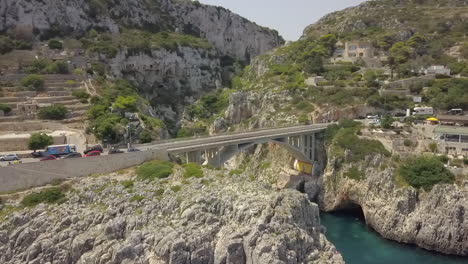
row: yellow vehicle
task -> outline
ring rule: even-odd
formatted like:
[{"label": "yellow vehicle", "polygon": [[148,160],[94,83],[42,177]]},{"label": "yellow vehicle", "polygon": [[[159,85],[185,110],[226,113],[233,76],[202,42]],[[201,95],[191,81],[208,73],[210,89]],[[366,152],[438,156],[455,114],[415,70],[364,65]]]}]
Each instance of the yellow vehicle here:
[{"label": "yellow vehicle", "polygon": [[312,175],[313,168],[313,164],[308,163],[303,161],[296,160],[294,163],[294,169],[310,175]]}]

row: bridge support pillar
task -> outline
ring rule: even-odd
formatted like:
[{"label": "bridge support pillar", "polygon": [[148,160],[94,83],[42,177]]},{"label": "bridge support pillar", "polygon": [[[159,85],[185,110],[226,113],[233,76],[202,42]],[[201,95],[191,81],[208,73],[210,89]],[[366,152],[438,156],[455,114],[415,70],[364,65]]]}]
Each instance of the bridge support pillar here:
[{"label": "bridge support pillar", "polygon": [[204,151],[204,156],[205,160],[204,164],[207,165],[209,165],[208,164],[216,167],[219,166],[220,162],[220,154],[218,149],[208,149]]},{"label": "bridge support pillar", "polygon": [[190,152],[186,152],[186,162],[189,163],[194,163],[201,164],[202,160],[202,158],[201,151],[192,151]]}]

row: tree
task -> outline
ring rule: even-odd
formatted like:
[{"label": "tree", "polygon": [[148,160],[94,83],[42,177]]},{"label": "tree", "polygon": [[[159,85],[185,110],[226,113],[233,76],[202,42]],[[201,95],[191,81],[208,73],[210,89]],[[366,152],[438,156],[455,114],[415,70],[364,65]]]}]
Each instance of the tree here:
[{"label": "tree", "polygon": [[30,150],[34,150],[34,152],[38,149],[43,149],[48,146],[53,144],[53,140],[52,136],[50,136],[44,133],[35,133],[30,136],[28,143],[28,147]]},{"label": "tree", "polygon": [[59,50],[63,49],[63,45],[60,41],[56,39],[51,39],[53,40],[49,40],[48,45],[50,49],[55,49]]},{"label": "tree", "polygon": [[402,176],[410,185],[416,188],[422,188],[427,191],[431,189],[433,185],[440,183],[447,183],[451,184],[455,181],[455,177],[448,169],[444,167],[444,163],[434,156],[430,157],[420,156],[422,157],[411,158],[402,164],[398,170],[398,174]]},{"label": "tree", "polygon": [[34,75],[29,75],[21,79],[20,82],[22,86],[33,89],[37,91],[39,91],[43,89],[45,84],[45,81],[43,77],[44,76],[32,74]]},{"label": "tree", "polygon": [[67,114],[68,114],[68,110],[65,106],[60,104],[50,106],[41,108],[38,113],[40,118],[43,119],[57,120],[61,120],[65,119]]},{"label": "tree", "polygon": [[411,48],[405,43],[403,42],[396,42],[390,49],[390,54],[397,64],[402,64],[407,62],[411,56],[412,52]]},{"label": "tree", "polygon": [[381,127],[385,129],[389,129],[392,128],[394,121],[393,117],[389,116],[391,115],[387,115],[383,117],[381,121]]},{"label": "tree", "polygon": [[321,36],[319,40],[323,46],[325,46],[329,51],[329,55],[332,55],[335,49],[335,46],[337,42],[337,38],[336,35],[332,34],[329,34]]},{"label": "tree", "polygon": [[4,36],[0,36],[0,54],[4,54],[13,51],[15,47],[15,43],[9,38]]},{"label": "tree", "polygon": [[113,103],[113,108],[119,111],[131,112],[135,112],[137,109],[137,98],[134,96],[118,96],[116,100],[114,104]]},{"label": "tree", "polygon": [[427,39],[422,35],[418,33],[415,33],[407,42],[407,43],[410,47],[414,49],[415,53],[420,56],[425,54],[427,51]]},{"label": "tree", "polygon": [[150,133],[148,131],[144,131],[140,133],[139,137],[140,143],[150,143],[152,141],[152,137]]}]

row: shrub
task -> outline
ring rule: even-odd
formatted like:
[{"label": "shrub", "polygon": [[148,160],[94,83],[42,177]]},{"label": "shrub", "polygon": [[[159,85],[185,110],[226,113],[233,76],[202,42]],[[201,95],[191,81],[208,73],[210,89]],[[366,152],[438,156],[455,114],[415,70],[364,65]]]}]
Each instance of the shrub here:
[{"label": "shrub", "polygon": [[53,144],[53,140],[52,136],[50,136],[44,133],[33,133],[29,139],[28,144],[28,148],[35,151],[38,149],[43,149],[48,146]]},{"label": "shrub", "polygon": [[195,163],[188,163],[181,166],[185,169],[184,176],[186,178],[191,178],[193,177],[198,178],[202,178],[203,176],[203,172],[200,165],[199,165]]},{"label": "shrub", "polygon": [[439,156],[437,157],[442,163],[446,164],[450,161],[449,160],[448,156],[444,155]]},{"label": "shrub", "polygon": [[422,156],[418,157],[409,159],[400,166],[398,170],[398,174],[404,178],[408,184],[416,188],[422,188],[426,190],[430,190],[435,184],[444,183],[450,184],[455,182],[455,177],[444,165],[437,157],[430,157]]},{"label": "shrub", "polygon": [[174,192],[179,192],[180,191],[182,187],[179,185],[174,185],[176,186],[172,186],[170,189]]},{"label": "shrub", "polygon": [[309,119],[307,115],[308,114],[301,114],[298,118],[298,122],[302,124],[307,124],[309,123]]},{"label": "shrub", "polygon": [[51,39],[50,41],[49,39],[48,45],[50,49],[55,49],[59,50],[63,49],[63,45],[59,40],[55,39]]},{"label": "shrub", "polygon": [[54,74],[68,74],[69,72],[69,70],[68,63],[64,61],[57,61],[55,62],[49,63],[44,70],[41,71],[41,73]]},{"label": "shrub", "polygon": [[136,195],[130,198],[130,202],[139,202],[143,200],[144,198],[145,200],[145,197],[140,195]]},{"label": "shrub", "polygon": [[0,36],[0,54],[4,54],[13,51],[15,48],[15,43],[9,38],[4,36]]},{"label": "shrub", "polygon": [[24,197],[21,203],[23,206],[32,207],[37,205],[41,203],[46,203],[50,204],[55,203],[59,203],[65,201],[65,194],[59,188],[55,187],[54,187],[42,191],[37,193],[33,193]]},{"label": "shrub", "polygon": [[21,79],[20,82],[22,86],[29,88],[31,88],[37,91],[43,90],[45,83],[44,77],[40,75],[32,74]]},{"label": "shrub", "polygon": [[139,179],[144,180],[149,180],[160,179],[169,177],[172,172],[174,164],[166,161],[150,161],[152,162],[147,162],[142,165],[136,170],[137,176]]},{"label": "shrub", "polygon": [[135,183],[131,180],[125,180],[127,181],[122,181],[121,184],[125,189],[128,189],[133,188],[134,184]]},{"label": "shrub", "polygon": [[354,166],[350,168],[344,175],[348,178],[356,180],[360,180],[365,179],[365,172],[361,170],[360,170],[356,167]]},{"label": "shrub", "polygon": [[412,147],[414,144],[411,140],[407,139],[405,139],[403,143],[405,147]]},{"label": "shrub", "polygon": [[237,175],[241,175],[243,172],[243,170],[237,169],[233,169],[235,170],[231,170],[229,173],[229,176]]},{"label": "shrub", "polygon": [[113,108],[119,111],[130,112],[135,112],[137,109],[137,97],[135,96],[118,96],[116,99],[115,103],[113,104]]},{"label": "shrub", "polygon": [[468,165],[468,158],[464,158],[463,160],[463,164],[466,165]]},{"label": "shrub", "polygon": [[72,96],[74,96],[79,99],[86,99],[86,100],[90,98],[91,97],[89,93],[87,91],[83,90],[75,90],[72,92]]},{"label": "shrub", "polygon": [[8,105],[1,103],[0,104],[0,110],[1,110],[5,113],[7,114],[11,112],[12,110],[12,108]]},{"label": "shrub", "polygon": [[57,120],[61,120],[65,119],[68,113],[68,109],[63,105],[57,104],[50,106],[41,108],[38,113],[40,118],[43,119]]},{"label": "shrub", "polygon": [[434,143],[430,143],[428,147],[429,147],[429,150],[433,153],[435,153],[436,152],[438,148],[437,143],[433,142]]},{"label": "shrub", "polygon": [[152,138],[151,134],[147,131],[144,131],[140,133],[139,137],[140,143],[148,143],[152,142]]}]

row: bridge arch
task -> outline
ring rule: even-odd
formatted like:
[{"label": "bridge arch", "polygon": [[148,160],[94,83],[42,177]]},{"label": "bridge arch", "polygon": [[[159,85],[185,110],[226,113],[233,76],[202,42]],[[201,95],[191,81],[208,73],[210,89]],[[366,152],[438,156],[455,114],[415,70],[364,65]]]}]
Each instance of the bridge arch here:
[{"label": "bridge arch", "polygon": [[201,164],[208,164],[218,168],[231,159],[237,154],[246,150],[255,145],[269,143],[277,144],[287,150],[292,156],[298,160],[312,164],[314,163],[316,156],[315,149],[316,151],[315,140],[315,133],[300,135],[286,137],[270,138],[237,144],[232,144],[214,148],[208,148],[198,151],[185,152],[185,157],[187,162],[193,162]]}]

